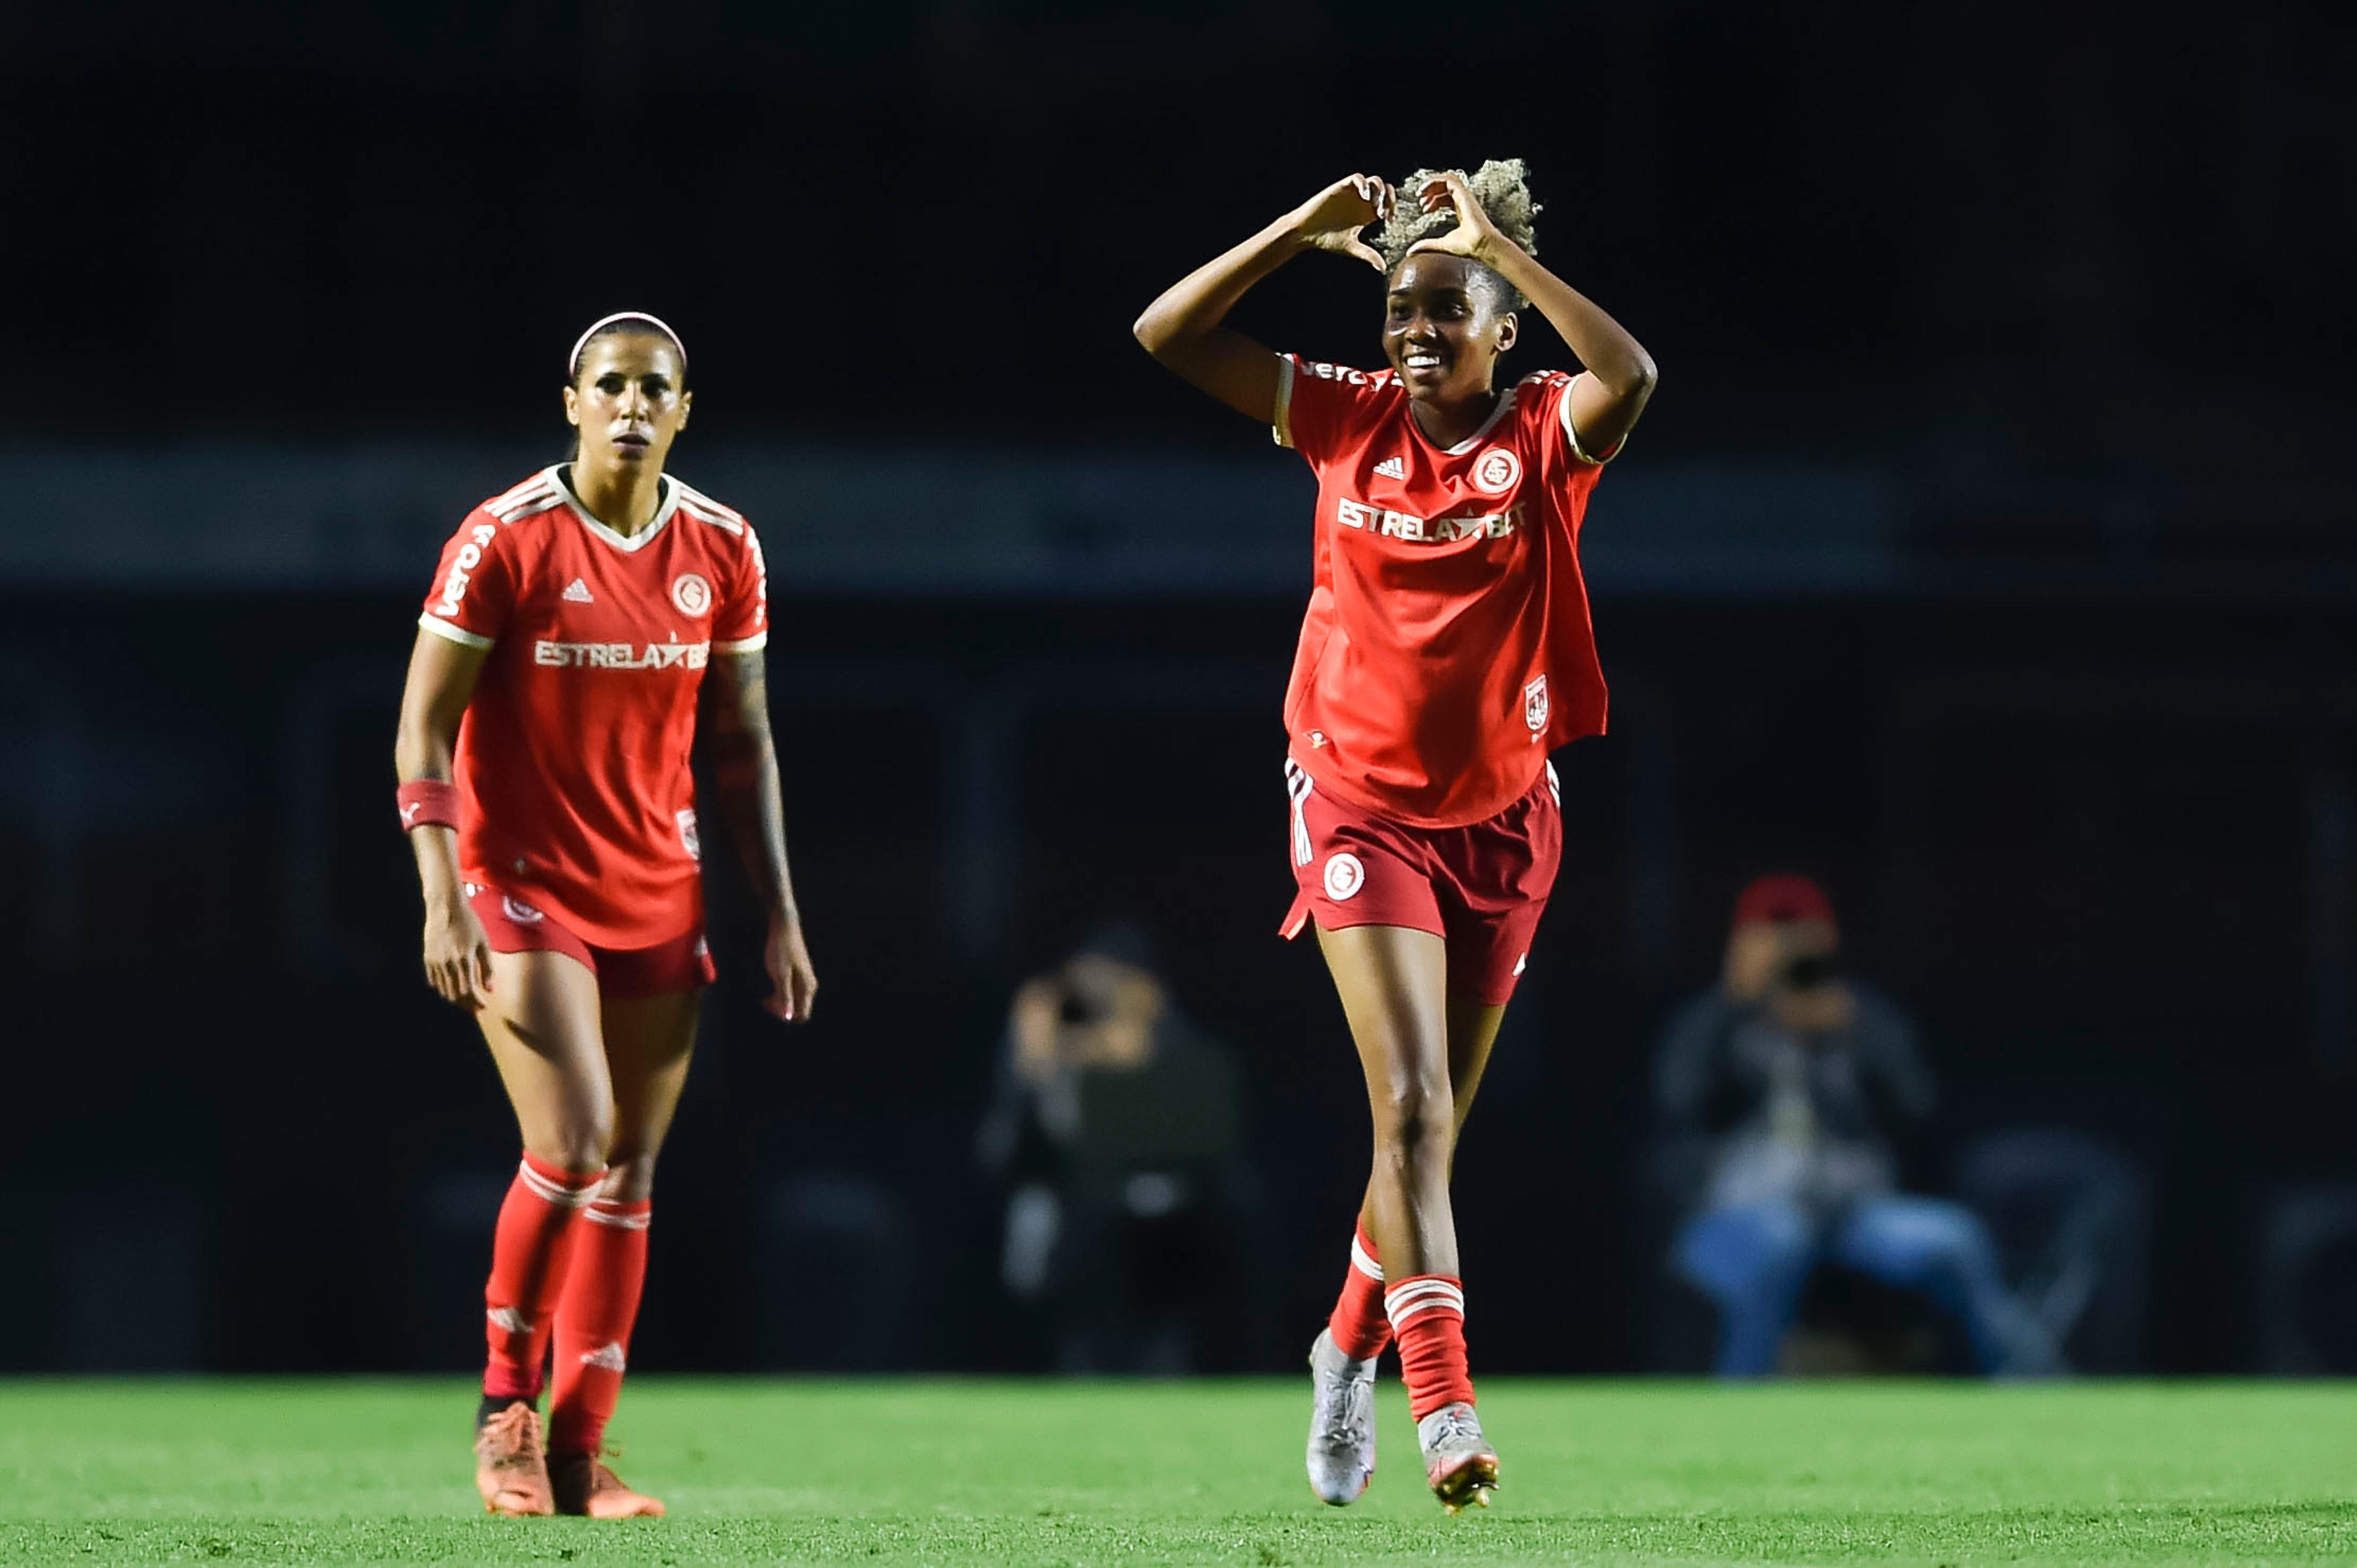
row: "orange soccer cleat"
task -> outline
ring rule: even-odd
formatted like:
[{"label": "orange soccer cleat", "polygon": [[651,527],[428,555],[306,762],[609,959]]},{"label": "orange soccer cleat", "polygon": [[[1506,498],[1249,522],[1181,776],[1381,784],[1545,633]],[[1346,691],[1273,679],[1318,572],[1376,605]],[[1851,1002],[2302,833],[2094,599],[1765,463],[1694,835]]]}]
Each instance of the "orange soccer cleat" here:
[{"label": "orange soccer cleat", "polygon": [[596,1455],[582,1454],[551,1456],[549,1470],[557,1513],[606,1520],[637,1517],[661,1518],[666,1513],[665,1506],[660,1499],[633,1491]]},{"label": "orange soccer cleat", "polygon": [[478,1427],[475,1444],[478,1487],[488,1512],[515,1516],[546,1516],[555,1512],[549,1474],[543,1455],[541,1427],[537,1412],[532,1404],[519,1401],[485,1418]]}]

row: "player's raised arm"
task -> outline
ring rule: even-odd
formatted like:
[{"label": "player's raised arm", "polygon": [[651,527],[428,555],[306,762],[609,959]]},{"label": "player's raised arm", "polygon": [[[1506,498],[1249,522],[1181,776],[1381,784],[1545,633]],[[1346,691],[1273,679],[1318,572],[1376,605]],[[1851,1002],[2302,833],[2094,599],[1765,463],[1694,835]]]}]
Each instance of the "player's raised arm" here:
[{"label": "player's raised arm", "polygon": [[1188,381],[1264,425],[1274,423],[1280,373],[1275,353],[1222,322],[1250,287],[1305,249],[1321,249],[1355,256],[1383,273],[1383,258],[1359,237],[1361,230],[1389,215],[1394,195],[1389,185],[1372,176],[1354,175],[1337,181],[1308,202],[1191,273],[1160,295],[1134,323],[1134,336],[1156,359]]},{"label": "player's raised arm", "polygon": [[764,1004],[781,1020],[808,1020],[819,985],[807,949],[788,864],[777,756],[768,708],[764,650],[758,649],[713,654],[705,689],[705,741],[724,815],[748,875],[770,918],[763,953],[774,990]]},{"label": "player's raised arm", "polygon": [[1451,209],[1458,219],[1456,229],[1412,246],[1410,252],[1435,251],[1465,256],[1495,271],[1530,301],[1565,339],[1585,369],[1565,395],[1572,431],[1581,453],[1609,456],[1623,441],[1640,416],[1656,383],[1656,367],[1644,348],[1616,320],[1518,246],[1493,224],[1460,176],[1449,172],[1427,182],[1413,197],[1425,212]]},{"label": "player's raised arm", "polygon": [[457,859],[457,795],[452,765],[460,724],[489,650],[422,629],[416,635],[404,687],[396,736],[397,804],[418,865],[425,907],[423,963],[428,981],[444,999],[468,1007],[479,1006],[490,989],[490,951],[484,929],[467,903]]}]

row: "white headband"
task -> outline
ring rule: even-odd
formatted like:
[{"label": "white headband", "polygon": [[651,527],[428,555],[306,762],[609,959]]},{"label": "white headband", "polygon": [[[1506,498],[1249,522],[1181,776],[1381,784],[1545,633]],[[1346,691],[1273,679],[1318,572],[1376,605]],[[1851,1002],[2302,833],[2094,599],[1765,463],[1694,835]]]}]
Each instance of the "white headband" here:
[{"label": "white headband", "polygon": [[640,322],[658,331],[670,340],[680,356],[683,381],[686,366],[686,358],[683,343],[677,333],[658,317],[644,312],[624,311],[611,314],[592,324],[580,337],[573,347],[568,362],[568,381],[577,380],[583,353],[588,342],[602,330],[620,322]]}]

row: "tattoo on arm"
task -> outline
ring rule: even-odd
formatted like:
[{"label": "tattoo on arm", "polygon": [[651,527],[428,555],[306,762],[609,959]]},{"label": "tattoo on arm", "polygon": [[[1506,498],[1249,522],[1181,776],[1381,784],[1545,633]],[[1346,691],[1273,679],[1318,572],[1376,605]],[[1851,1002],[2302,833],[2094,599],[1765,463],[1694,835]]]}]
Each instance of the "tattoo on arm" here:
[{"label": "tattoo on arm", "polygon": [[722,812],[757,895],[772,912],[793,913],[794,906],[785,845],[781,791],[768,708],[764,655],[759,651],[720,655],[711,664],[721,679],[707,683],[710,757]]}]

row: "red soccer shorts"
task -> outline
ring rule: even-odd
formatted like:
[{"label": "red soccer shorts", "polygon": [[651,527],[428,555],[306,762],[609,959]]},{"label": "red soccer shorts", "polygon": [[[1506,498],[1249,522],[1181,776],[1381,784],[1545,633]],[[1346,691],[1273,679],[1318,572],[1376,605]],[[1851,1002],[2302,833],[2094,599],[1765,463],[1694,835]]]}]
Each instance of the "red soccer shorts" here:
[{"label": "red soccer shorts", "polygon": [[464,889],[494,952],[554,951],[567,955],[591,970],[603,998],[630,999],[701,988],[713,983],[717,974],[701,928],[651,948],[621,949],[592,946],[546,913],[493,887],[468,882]]},{"label": "red soccer shorts", "polygon": [[1452,988],[1470,983],[1483,1005],[1504,1005],[1515,987],[1560,865],[1562,847],[1559,781],[1550,762],[1525,795],[1494,817],[1469,826],[1440,829],[1404,825],[1338,800],[1317,789],[1308,775],[1288,758],[1293,871],[1299,891],[1280,932],[1290,940],[1312,918],[1321,929],[1390,924],[1430,932],[1445,939]]}]

